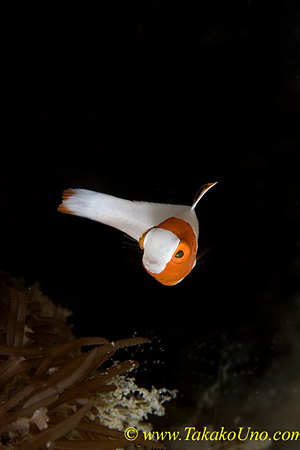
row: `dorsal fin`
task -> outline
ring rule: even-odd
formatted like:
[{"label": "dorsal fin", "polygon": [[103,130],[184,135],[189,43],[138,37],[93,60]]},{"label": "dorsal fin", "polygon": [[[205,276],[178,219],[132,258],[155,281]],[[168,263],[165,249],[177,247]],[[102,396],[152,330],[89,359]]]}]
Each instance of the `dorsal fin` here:
[{"label": "dorsal fin", "polygon": [[197,205],[199,201],[204,195],[207,191],[217,184],[219,182],[214,182],[212,183],[208,183],[202,186],[199,190],[194,198],[193,204],[191,208],[193,211]]}]

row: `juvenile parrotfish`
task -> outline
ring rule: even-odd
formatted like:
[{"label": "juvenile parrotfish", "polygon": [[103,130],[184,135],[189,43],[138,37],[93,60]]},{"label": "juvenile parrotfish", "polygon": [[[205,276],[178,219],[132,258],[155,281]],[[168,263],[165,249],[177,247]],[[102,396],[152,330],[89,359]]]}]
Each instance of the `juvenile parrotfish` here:
[{"label": "juvenile parrotfish", "polygon": [[214,182],[202,186],[195,197],[192,206],[133,201],[119,198],[105,194],[83,189],[68,189],[63,192],[63,203],[57,208],[60,212],[88,218],[113,227],[127,234],[137,241],[143,252],[142,263],[147,272],[163,285],[171,286],[177,284],[185,278],[195,266],[198,244],[199,225],[195,210],[199,201],[209,189],[218,183]]}]

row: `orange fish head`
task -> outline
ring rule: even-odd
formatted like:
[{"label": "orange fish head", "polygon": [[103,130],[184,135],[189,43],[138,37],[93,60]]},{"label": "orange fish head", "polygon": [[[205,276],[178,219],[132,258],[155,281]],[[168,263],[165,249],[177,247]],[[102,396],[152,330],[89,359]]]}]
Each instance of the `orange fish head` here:
[{"label": "orange fish head", "polygon": [[178,283],[184,279],[191,271],[195,265],[197,250],[197,242],[195,232],[189,223],[181,219],[175,217],[171,217],[157,226],[145,231],[142,235],[139,241],[139,245],[144,252],[143,259],[143,264],[147,272],[162,284],[170,286]]}]

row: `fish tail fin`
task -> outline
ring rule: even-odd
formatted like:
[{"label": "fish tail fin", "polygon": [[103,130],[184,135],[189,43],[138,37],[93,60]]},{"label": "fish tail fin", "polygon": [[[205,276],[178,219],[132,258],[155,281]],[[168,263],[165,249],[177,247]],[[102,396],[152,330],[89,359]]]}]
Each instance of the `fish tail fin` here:
[{"label": "fish tail fin", "polygon": [[60,212],[68,214],[75,214],[75,213],[71,208],[70,204],[69,203],[69,199],[75,194],[75,190],[71,189],[67,189],[63,191],[63,199],[62,203],[58,206],[57,210]]},{"label": "fish tail fin", "polygon": [[[111,198],[111,197],[88,190],[82,189],[68,189],[63,191],[63,200],[61,204],[58,208],[58,211],[64,213],[78,216],[100,221],[103,222],[103,213],[101,210],[101,200],[107,197]],[[100,217],[99,214],[99,207],[100,209]]]}]

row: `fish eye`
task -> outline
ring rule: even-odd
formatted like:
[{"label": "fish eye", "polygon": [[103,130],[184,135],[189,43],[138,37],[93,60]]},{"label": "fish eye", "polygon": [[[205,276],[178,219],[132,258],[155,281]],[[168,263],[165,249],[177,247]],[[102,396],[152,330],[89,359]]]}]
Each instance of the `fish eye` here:
[{"label": "fish eye", "polygon": [[188,242],[184,239],[182,239],[179,244],[177,248],[173,254],[172,259],[173,263],[179,264],[182,263],[187,260],[190,256],[191,252],[191,248]]}]

